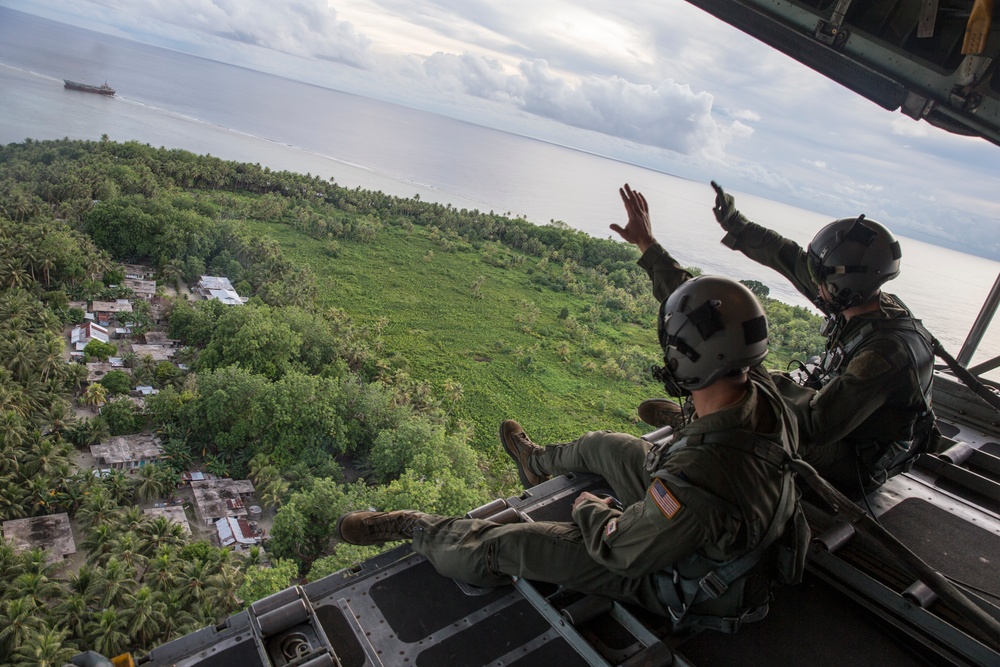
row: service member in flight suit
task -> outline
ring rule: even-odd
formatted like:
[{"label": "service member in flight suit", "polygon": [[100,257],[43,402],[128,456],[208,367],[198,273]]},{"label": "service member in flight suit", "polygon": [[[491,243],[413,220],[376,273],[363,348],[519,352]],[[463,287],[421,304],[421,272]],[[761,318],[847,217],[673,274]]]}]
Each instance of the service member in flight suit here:
[{"label": "service member in flight suit", "polygon": [[[896,296],[880,291],[883,284],[899,275],[901,251],[898,242],[884,226],[863,216],[839,219],[823,227],[804,250],[793,241],[750,221],[736,209],[733,197],[713,182],[717,195],[714,215],[727,233],[722,243],[779,272],[829,317],[823,334],[827,337],[827,352],[819,368],[815,368],[807,387],[775,373],[776,383],[795,414],[799,425],[800,456],[829,481],[849,495],[871,490],[912,462],[934,425],[930,397],[933,368],[933,338]],[[652,267],[645,255],[640,263]]]},{"label": "service member in flight suit", "polygon": [[[674,262],[669,297],[662,302],[657,327],[666,365],[657,374],[669,390],[691,395],[697,417],[669,447],[655,447],[626,433],[590,432],[571,443],[538,447],[515,421],[504,421],[500,431],[501,443],[516,462],[523,482],[530,487],[553,475],[574,472],[595,472],[606,479],[622,504],[584,492],[573,502],[572,521],[499,524],[484,520],[435,516],[412,511],[347,513],[338,521],[338,533],[345,542],[365,545],[406,539],[444,575],[476,585],[495,586],[517,577],[563,585],[570,589],[635,604],[672,619],[675,629],[695,626],[733,632],[743,622],[763,617],[769,595],[772,550],[767,550],[799,508],[791,474],[780,462],[796,450],[794,420],[768,374],[759,365],[767,353],[767,323],[762,309],[750,290],[727,278],[704,276],[693,279]],[[630,218],[624,234],[654,245],[645,199],[627,188],[620,191]],[[737,561],[759,565],[729,582],[714,579],[721,567]]]}]

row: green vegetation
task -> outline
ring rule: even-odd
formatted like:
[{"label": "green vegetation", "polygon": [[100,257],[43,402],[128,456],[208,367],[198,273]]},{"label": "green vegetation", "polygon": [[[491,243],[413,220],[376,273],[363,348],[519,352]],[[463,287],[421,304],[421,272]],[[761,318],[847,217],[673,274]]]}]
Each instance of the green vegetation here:
[{"label": "green vegetation", "polygon": [[[77,573],[58,575],[34,552],[18,555],[0,542],[0,627],[17,627],[0,638],[0,661],[15,661],[40,649],[142,650],[200,625],[210,624],[298,576],[320,577],[378,551],[330,544],[338,514],[367,506],[459,513],[517,488],[513,466],[499,449],[494,430],[504,418],[518,418],[538,442],[566,441],[591,428],[645,432],[634,416],[637,402],[663,391],[649,380],[648,367],[659,359],[651,321],[657,311],[633,246],[587,236],[556,222],[543,226],[495,215],[342,188],[317,178],[136,144],[61,141],[0,146],[0,517],[4,520],[66,511],[82,525],[88,564]],[[185,345],[177,357],[192,371],[131,353],[123,358],[132,375],[115,372],[86,387],[86,367],[63,362],[62,327],[83,317],[73,300],[131,298],[116,262],[144,262],[156,268],[160,286],[178,287],[205,274],[227,276],[249,302],[242,306],[178,299],[169,308],[169,335]],[[239,562],[204,542],[153,537],[162,534],[130,504],[171,495],[182,471],[194,468],[254,481],[260,503],[276,513],[267,549],[274,568],[262,567],[259,553]],[[73,473],[71,450],[149,428],[159,432],[167,457],[162,465],[143,467],[138,475]],[[820,350],[816,321],[804,311],[764,298],[772,324],[772,367]],[[120,395],[139,383],[160,389],[141,410]],[[153,327],[152,313],[140,300],[130,321],[139,336]],[[103,414],[78,422],[68,410],[73,398]],[[86,356],[105,359],[115,348],[98,344]],[[49,589],[21,581],[24,574],[49,579]]]}]

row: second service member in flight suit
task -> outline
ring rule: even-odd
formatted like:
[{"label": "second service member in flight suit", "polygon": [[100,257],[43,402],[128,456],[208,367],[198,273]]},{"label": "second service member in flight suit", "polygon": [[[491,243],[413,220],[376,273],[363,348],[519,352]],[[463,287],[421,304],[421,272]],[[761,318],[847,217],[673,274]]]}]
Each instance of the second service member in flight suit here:
[{"label": "second service member in flight suit", "polygon": [[[722,243],[785,276],[799,292],[811,300],[829,317],[825,329],[827,353],[804,386],[781,374],[775,374],[776,383],[799,421],[800,456],[844,492],[870,491],[913,460],[934,426],[930,400],[933,371],[933,339],[897,296],[880,291],[883,284],[899,275],[901,253],[898,242],[884,226],[863,216],[839,219],[822,228],[804,250],[793,241],[748,220],[736,209],[733,198],[713,182],[717,195],[714,215],[727,234]],[[644,256],[640,263],[650,272],[657,297],[657,258]]]}]

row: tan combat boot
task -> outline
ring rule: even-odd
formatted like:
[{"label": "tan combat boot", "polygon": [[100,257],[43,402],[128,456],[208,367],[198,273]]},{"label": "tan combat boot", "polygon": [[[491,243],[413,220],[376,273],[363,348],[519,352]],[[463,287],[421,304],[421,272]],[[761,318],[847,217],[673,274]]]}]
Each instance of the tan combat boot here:
[{"label": "tan combat boot", "polygon": [[638,416],[645,423],[656,428],[660,428],[669,425],[676,431],[686,425],[681,406],[667,399],[658,398],[643,401],[638,408]]},{"label": "tan combat boot", "polygon": [[404,510],[391,512],[357,511],[344,514],[338,520],[336,529],[341,540],[350,544],[367,546],[396,541],[412,539],[415,528],[426,526],[429,515],[417,511]]},{"label": "tan combat boot", "polygon": [[527,464],[530,457],[539,455],[544,449],[534,444],[528,437],[519,423],[513,420],[506,420],[501,425],[499,431],[499,438],[505,450],[515,462],[521,483],[526,489],[537,485],[547,480],[548,476],[532,473]]}]

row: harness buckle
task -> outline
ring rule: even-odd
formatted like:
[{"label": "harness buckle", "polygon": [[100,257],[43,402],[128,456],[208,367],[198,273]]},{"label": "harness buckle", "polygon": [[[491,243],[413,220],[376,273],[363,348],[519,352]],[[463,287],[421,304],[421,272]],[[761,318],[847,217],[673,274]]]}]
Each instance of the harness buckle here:
[{"label": "harness buckle", "polygon": [[683,605],[679,612],[675,609],[671,607],[668,610],[671,620],[675,625],[681,623],[685,618],[687,614],[688,609],[688,605]]},{"label": "harness buckle", "polygon": [[699,588],[711,598],[715,599],[724,594],[728,589],[728,584],[721,579],[716,573],[716,571],[711,571],[699,581]]}]

